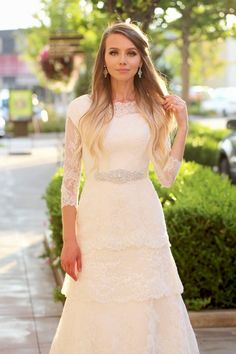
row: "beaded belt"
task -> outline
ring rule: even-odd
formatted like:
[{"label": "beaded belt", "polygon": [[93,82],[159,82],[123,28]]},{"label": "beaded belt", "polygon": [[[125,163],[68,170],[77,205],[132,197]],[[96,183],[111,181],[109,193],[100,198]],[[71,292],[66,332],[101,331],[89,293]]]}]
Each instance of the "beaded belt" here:
[{"label": "beaded belt", "polygon": [[96,172],[94,176],[96,180],[105,181],[110,181],[116,183],[124,183],[132,180],[136,180],[141,179],[147,177],[147,171],[130,171],[122,169],[115,169],[117,170],[112,170],[105,172]]}]

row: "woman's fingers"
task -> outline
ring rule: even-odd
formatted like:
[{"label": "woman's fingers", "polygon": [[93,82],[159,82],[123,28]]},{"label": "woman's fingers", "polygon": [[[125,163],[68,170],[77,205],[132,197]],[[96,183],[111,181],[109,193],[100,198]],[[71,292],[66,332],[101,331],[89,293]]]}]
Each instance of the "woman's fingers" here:
[{"label": "woman's fingers", "polygon": [[78,257],[76,263],[78,272],[79,270],[79,273],[82,269],[82,266],[81,257]]},{"label": "woman's fingers", "polygon": [[77,275],[75,271],[75,268],[73,264],[69,264],[64,268],[66,269],[64,269],[66,273],[70,276],[76,281],[77,279]]},{"label": "woman's fingers", "polygon": [[78,278],[76,272],[76,270],[75,263],[73,264],[71,264],[69,270],[69,275],[76,281]]},{"label": "woman's fingers", "polygon": [[186,104],[184,100],[182,100],[179,96],[173,95],[167,95],[164,97],[165,101],[163,104],[164,109],[168,111],[171,110],[176,111],[180,111],[184,109]]},{"label": "woman's fingers", "polygon": [[61,254],[61,265],[64,271],[69,275],[76,281],[78,278],[78,274],[82,267],[81,260],[81,251],[77,244],[78,243],[64,243],[63,246]]},{"label": "woman's fingers", "polygon": [[75,280],[79,279],[78,278],[78,273],[81,272],[82,268],[82,265],[80,257],[78,257],[76,261],[72,262],[69,262],[66,264],[61,263],[63,270]]}]

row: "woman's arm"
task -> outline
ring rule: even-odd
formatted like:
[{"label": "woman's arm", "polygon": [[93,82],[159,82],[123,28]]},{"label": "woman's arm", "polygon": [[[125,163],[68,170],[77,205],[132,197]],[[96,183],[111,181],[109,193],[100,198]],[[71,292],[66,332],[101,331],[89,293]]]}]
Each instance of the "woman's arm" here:
[{"label": "woman's arm", "polygon": [[81,271],[81,255],[79,246],[76,239],[76,222],[79,186],[80,182],[81,164],[81,158],[82,152],[80,135],[78,130],[73,121],[69,115],[70,110],[69,109],[66,121],[65,134],[64,163],[64,172],[61,189],[61,205],[62,213],[63,235],[63,246],[61,254],[61,264],[64,271],[70,275],[75,280],[77,280],[77,271]]},{"label": "woman's arm", "polygon": [[182,160],[184,154],[186,139],[188,133],[188,129],[187,127],[185,128],[178,128],[171,150],[170,156],[180,161]]},{"label": "woman's arm", "polygon": [[76,216],[77,212],[75,207],[68,205],[67,205],[62,208],[62,215],[63,235],[63,242],[75,242],[76,240],[76,233],[75,228]]},{"label": "woman's arm", "polygon": [[177,130],[168,159],[164,167],[160,168],[157,164],[154,163],[155,171],[162,186],[169,188],[174,182],[179,171],[184,153],[186,139],[188,131],[188,114],[186,104],[184,100],[179,97],[175,95],[165,95],[165,101],[163,105],[164,109],[168,111],[172,110],[174,113],[176,121],[178,126]]},{"label": "woman's arm", "polygon": [[188,116],[187,107],[185,101],[180,98],[179,96],[173,95],[169,95],[165,96],[165,102],[163,105],[164,109],[168,111],[173,110],[174,114],[178,127],[176,135],[171,149],[171,153],[170,155],[174,158],[179,160],[180,161],[182,160],[184,153],[185,144],[188,131]]}]

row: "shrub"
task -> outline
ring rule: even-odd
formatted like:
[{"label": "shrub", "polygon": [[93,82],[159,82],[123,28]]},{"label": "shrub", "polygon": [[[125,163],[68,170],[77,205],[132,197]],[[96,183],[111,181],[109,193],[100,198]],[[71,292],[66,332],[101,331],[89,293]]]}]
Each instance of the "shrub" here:
[{"label": "shrub", "polygon": [[184,157],[186,161],[194,161],[200,164],[213,167],[217,165],[218,155],[218,143],[214,140],[207,137],[190,137],[192,136],[188,137],[186,142],[185,149]]},{"label": "shrub", "polygon": [[62,175],[63,171],[61,167],[52,178],[49,184],[43,197],[46,201],[48,211],[49,223],[50,230],[52,231],[52,238],[54,246],[54,250],[55,258],[59,256],[61,251],[63,241],[62,240],[62,229],[61,208],[60,203],[61,195],[60,191],[62,180]]},{"label": "shrub", "polygon": [[219,151],[218,150],[218,144],[225,136],[229,134],[229,130],[225,129],[212,129],[205,126],[201,124],[197,123],[190,122],[190,126],[189,133],[187,138],[185,150],[184,157],[186,161],[194,161],[203,165],[210,166],[212,167],[217,165]]},{"label": "shrub", "polygon": [[217,114],[213,111],[210,111],[202,109],[201,106],[200,102],[191,102],[188,106],[188,110],[189,114],[194,115],[198,115],[202,117],[214,116]]},{"label": "shrub", "polygon": [[[213,173],[209,168],[198,165],[194,163],[184,163],[181,169],[180,178],[174,187],[170,189],[171,203],[167,198],[164,204],[164,211],[174,255],[180,275],[185,288],[184,296],[191,309],[198,309],[200,304],[209,308],[225,308],[236,307],[236,296],[235,292],[236,284],[236,263],[235,250],[236,242],[235,238],[236,232],[235,206],[236,194],[236,188],[232,186],[227,178],[222,179],[219,175]],[[187,166],[187,171],[186,175],[181,175],[186,168]],[[196,303],[201,299],[205,304]]]},{"label": "shrub", "polygon": [[41,122],[40,128],[42,133],[55,132],[64,132],[65,130],[65,119],[63,118],[59,118],[61,119],[51,120],[50,120],[46,122]]}]

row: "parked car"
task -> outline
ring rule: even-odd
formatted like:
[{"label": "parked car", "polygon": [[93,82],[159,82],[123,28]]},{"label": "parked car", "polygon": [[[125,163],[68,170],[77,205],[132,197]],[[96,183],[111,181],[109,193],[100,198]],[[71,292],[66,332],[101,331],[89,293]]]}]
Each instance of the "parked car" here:
[{"label": "parked car", "polygon": [[191,103],[197,102],[201,102],[210,98],[214,91],[214,89],[207,86],[195,85],[194,86],[190,86],[189,91],[189,99]]},{"label": "parked car", "polygon": [[236,119],[232,119],[227,122],[227,128],[233,130],[231,134],[230,134],[221,141],[219,145],[219,151],[218,168],[220,173],[228,175],[230,179],[231,179],[233,183],[236,183]]},{"label": "parked car", "polygon": [[5,120],[0,114],[0,137],[3,137],[5,134]]},{"label": "parked car", "polygon": [[202,101],[201,104],[201,108],[206,111],[212,111],[216,112],[217,115],[227,116],[231,115],[236,114],[236,87],[220,87],[222,88],[217,88],[212,91],[211,90],[210,97],[207,99]]}]

